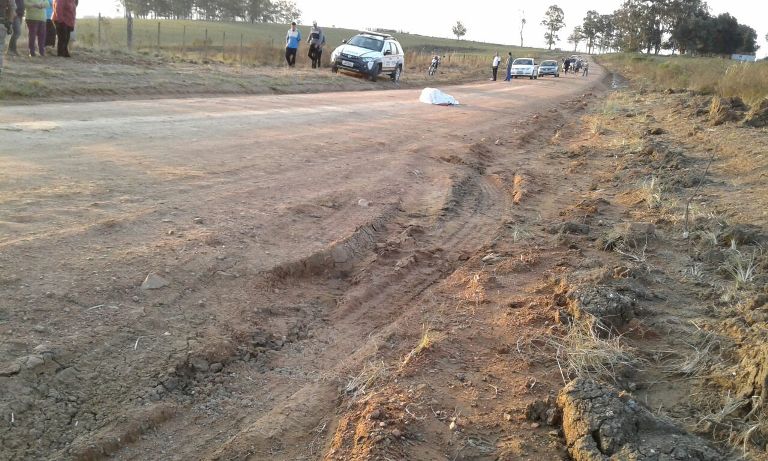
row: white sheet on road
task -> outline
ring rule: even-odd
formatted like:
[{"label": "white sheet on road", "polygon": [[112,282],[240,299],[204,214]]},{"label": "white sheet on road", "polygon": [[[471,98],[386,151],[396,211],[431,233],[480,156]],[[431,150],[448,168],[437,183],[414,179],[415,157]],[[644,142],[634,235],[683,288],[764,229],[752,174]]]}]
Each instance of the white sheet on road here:
[{"label": "white sheet on road", "polygon": [[426,88],[422,90],[419,100],[424,103],[438,105],[458,105],[459,103],[455,98],[437,89],[433,88]]}]

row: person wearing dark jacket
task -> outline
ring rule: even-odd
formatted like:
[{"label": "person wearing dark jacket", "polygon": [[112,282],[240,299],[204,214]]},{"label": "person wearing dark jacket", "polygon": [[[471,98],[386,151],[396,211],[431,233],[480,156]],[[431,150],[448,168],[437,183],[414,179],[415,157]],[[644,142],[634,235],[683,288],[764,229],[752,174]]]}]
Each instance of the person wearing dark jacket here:
[{"label": "person wearing dark jacket", "polygon": [[68,47],[71,33],[74,29],[75,25],[76,12],[76,8],[78,4],[78,0],[54,0],[52,20],[56,28],[57,40],[57,56],[70,58]]}]

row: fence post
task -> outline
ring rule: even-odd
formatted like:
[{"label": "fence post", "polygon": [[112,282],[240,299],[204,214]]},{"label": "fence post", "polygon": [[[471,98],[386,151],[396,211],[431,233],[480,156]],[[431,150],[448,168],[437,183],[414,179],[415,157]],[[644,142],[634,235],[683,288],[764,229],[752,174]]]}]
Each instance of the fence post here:
[{"label": "fence post", "polygon": [[226,47],[225,49],[226,43],[226,31],[223,31],[222,34],[222,61],[226,60],[225,59],[225,57]]},{"label": "fence post", "polygon": [[208,48],[208,30],[206,27],[205,31],[204,48],[204,60],[207,60]]},{"label": "fence post", "polygon": [[101,27],[102,17],[100,11],[98,14],[98,26],[97,31],[98,29],[97,35],[98,39],[97,40],[97,45],[100,49],[101,47]]},{"label": "fence post", "polygon": [[159,52],[161,45],[161,23],[162,22],[158,21],[157,28],[157,48]]},{"label": "fence post", "polygon": [[181,51],[182,57],[183,59],[185,55],[185,51],[186,31],[186,25],[183,26],[182,37],[182,49]]},{"label": "fence post", "polygon": [[132,13],[126,9],[126,16],[127,38],[127,46],[130,51],[133,47],[133,20]]},{"label": "fence post", "polygon": [[242,72],[243,56],[243,35],[241,32],[240,36],[240,40],[239,57],[239,61],[240,69]]}]

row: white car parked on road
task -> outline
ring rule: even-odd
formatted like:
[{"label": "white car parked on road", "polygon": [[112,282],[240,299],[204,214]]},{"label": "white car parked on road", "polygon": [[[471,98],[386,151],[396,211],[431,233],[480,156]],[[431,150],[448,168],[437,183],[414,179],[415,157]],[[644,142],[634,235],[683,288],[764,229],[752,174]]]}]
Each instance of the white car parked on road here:
[{"label": "white car parked on road", "polygon": [[533,58],[518,58],[513,61],[511,68],[511,74],[512,78],[524,77],[528,77],[531,79],[537,79],[538,75],[538,66]]},{"label": "white car parked on road", "polygon": [[344,71],[358,73],[369,77],[372,81],[376,81],[380,74],[387,73],[395,82],[399,81],[404,67],[404,51],[399,42],[390,35],[366,31],[358,34],[345,41],[331,53],[331,68],[332,72]]}]

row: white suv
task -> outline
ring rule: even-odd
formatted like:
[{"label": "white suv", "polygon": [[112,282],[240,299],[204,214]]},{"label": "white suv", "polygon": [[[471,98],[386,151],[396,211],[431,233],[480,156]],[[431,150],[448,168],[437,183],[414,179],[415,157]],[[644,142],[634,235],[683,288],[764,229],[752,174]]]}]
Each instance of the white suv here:
[{"label": "white suv", "polygon": [[331,53],[331,72],[346,71],[366,75],[373,81],[377,81],[378,75],[386,72],[395,82],[399,81],[404,67],[404,52],[399,42],[390,35],[373,32],[362,32],[345,41]]}]

